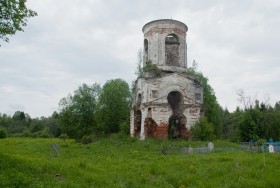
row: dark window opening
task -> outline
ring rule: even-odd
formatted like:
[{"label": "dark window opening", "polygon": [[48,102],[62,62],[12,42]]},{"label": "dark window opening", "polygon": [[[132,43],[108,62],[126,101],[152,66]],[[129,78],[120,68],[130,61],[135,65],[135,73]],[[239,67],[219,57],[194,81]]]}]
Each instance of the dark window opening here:
[{"label": "dark window opening", "polygon": [[148,55],[149,55],[148,52],[148,40],[146,39],[144,39],[144,61],[147,62],[149,58]]},{"label": "dark window opening", "polygon": [[180,46],[179,40],[177,36],[178,35],[173,34],[169,34],[165,39],[165,59],[166,65],[177,66],[179,66],[179,44]]},{"label": "dark window opening", "polygon": [[146,115],[150,118],[152,118],[152,109],[150,108],[148,108],[148,115]]},{"label": "dark window opening", "polygon": [[141,110],[138,110],[134,112],[134,134],[135,136],[139,136],[140,135],[141,127],[142,115]]},{"label": "dark window opening", "polygon": [[138,94],[137,103],[141,103],[142,102],[142,98],[141,94]]}]

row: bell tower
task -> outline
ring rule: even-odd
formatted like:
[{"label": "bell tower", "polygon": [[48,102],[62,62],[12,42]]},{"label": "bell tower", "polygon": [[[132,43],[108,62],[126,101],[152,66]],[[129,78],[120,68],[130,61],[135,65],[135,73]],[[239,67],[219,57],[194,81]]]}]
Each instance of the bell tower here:
[{"label": "bell tower", "polygon": [[193,77],[187,73],[187,53],[186,34],[189,28],[182,22],[170,19],[162,19],[149,22],[144,25],[142,29],[144,36],[144,46],[143,69],[145,73],[137,78],[133,91],[133,97],[130,124],[130,130],[131,136],[139,136],[142,140],[147,137],[164,138],[188,138],[191,126],[197,121],[202,113],[203,97],[203,89],[199,82]]},{"label": "bell tower", "polygon": [[144,57],[143,66],[145,66],[145,63],[150,60],[152,63],[157,65],[159,69],[165,71],[178,72],[182,72],[186,70],[187,66],[187,53],[186,34],[189,28],[183,23],[175,20],[167,19],[158,20],[152,21],[144,25],[142,30],[144,34]]}]

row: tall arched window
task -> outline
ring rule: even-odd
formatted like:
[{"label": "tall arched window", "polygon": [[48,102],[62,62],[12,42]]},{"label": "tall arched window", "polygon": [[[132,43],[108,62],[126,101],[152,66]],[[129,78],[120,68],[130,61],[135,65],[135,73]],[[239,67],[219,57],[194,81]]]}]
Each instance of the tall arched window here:
[{"label": "tall arched window", "polygon": [[137,100],[138,101],[136,102],[140,104],[142,101],[142,95],[140,94],[138,94]]},{"label": "tall arched window", "polygon": [[148,55],[148,40],[146,39],[144,39],[144,62],[147,62],[149,58]]},{"label": "tall arched window", "polygon": [[165,39],[165,61],[166,65],[175,66],[179,66],[179,44],[180,46],[179,40],[177,35],[173,34],[169,34]]}]

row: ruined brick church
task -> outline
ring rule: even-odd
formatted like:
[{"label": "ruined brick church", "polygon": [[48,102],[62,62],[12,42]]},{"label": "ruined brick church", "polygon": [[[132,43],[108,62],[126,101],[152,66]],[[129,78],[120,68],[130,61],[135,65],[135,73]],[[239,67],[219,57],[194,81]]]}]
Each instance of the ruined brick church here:
[{"label": "ruined brick church", "polygon": [[144,25],[142,30],[144,34],[143,63],[144,74],[138,77],[133,88],[133,107],[131,111],[131,115],[130,130],[131,136],[138,136],[142,139],[148,137],[163,138],[161,139],[172,138],[188,138],[190,134],[190,127],[198,120],[202,113],[203,97],[203,89],[200,83],[192,76],[187,74],[187,53],[186,34],[189,28],[182,22],[170,19],[157,20],[152,21]]}]

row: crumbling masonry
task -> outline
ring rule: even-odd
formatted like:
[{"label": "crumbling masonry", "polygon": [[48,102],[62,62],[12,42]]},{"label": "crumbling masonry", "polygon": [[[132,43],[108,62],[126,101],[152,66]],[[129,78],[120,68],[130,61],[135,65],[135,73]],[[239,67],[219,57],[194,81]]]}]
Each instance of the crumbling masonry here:
[{"label": "crumbling masonry", "polygon": [[146,72],[136,80],[133,92],[133,108],[131,112],[130,132],[132,136],[138,136],[142,139],[149,137],[162,138],[162,139],[179,137],[188,138],[191,126],[195,123],[202,114],[203,94],[203,88],[197,80],[186,72],[187,66],[187,56],[186,33],[188,28],[184,23],[174,20],[166,19],[152,21],[143,26],[144,40],[144,55],[143,66]]}]

